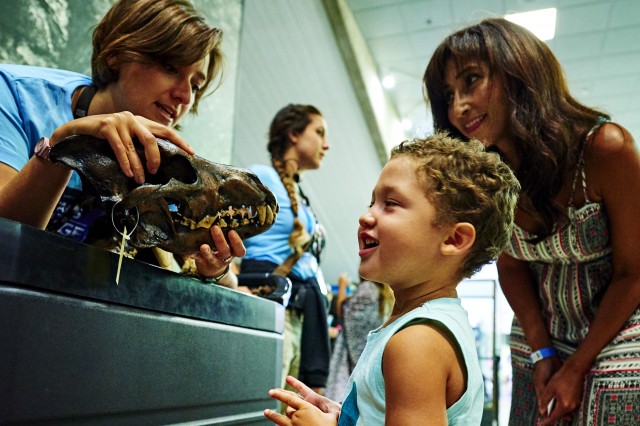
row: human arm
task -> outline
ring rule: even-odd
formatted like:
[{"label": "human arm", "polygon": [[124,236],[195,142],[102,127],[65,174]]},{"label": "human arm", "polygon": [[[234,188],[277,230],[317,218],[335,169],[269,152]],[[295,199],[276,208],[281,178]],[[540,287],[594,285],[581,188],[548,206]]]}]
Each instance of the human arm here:
[{"label": "human arm", "polygon": [[[155,173],[160,165],[160,155],[155,136],[166,139],[193,155],[193,151],[175,130],[139,116],[126,112],[120,113],[88,116],[65,123],[56,129],[50,137],[50,145],[54,145],[65,137],[76,134],[86,134],[108,140],[125,175],[132,177],[139,183],[144,183],[144,167],[133,146],[133,138],[138,138],[145,148],[146,168],[151,173]],[[33,156],[19,172],[5,164],[0,164],[0,216],[41,228],[46,226],[71,174],[68,169],[37,157]]]},{"label": "human arm", "polygon": [[[498,258],[497,265],[500,284],[503,292],[522,328],[528,344],[535,351],[553,346],[552,341],[541,313],[541,307],[538,301],[538,294],[526,262],[514,258],[504,253]],[[534,387],[539,402],[545,387],[550,378],[561,366],[561,362],[556,355],[542,360],[534,365]]]},{"label": "human arm", "polygon": [[454,404],[464,393],[465,386],[462,368],[451,344],[437,329],[427,325],[413,325],[398,332],[388,342],[384,351],[382,368],[385,386],[385,403],[386,409],[385,426],[397,426],[425,424],[434,425],[447,425],[447,408]]},{"label": "human arm", "polygon": [[338,292],[336,296],[336,314],[339,320],[343,320],[343,304],[347,299],[347,289],[350,283],[351,279],[347,273],[341,273],[338,277]]},{"label": "human arm", "polygon": [[44,229],[50,218],[66,186],[71,175],[71,171],[61,166],[54,166],[47,161],[34,156],[19,172],[6,164],[0,162],[0,217],[6,218]]},{"label": "human arm", "polygon": [[555,408],[551,415],[543,424],[551,424],[562,415],[572,411],[577,407],[582,398],[581,392],[575,392],[576,388],[581,389],[585,376],[591,368],[597,356],[607,344],[613,340],[624,324],[638,307],[640,300],[640,266],[637,261],[637,256],[640,251],[640,231],[636,217],[640,204],[640,156],[631,136],[625,129],[613,124],[605,124],[587,146],[585,153],[586,170],[589,195],[592,201],[600,201],[604,203],[609,223],[613,261],[613,271],[612,278],[604,294],[595,317],[585,338],[550,381],[540,401],[541,410],[552,398],[556,398]]}]

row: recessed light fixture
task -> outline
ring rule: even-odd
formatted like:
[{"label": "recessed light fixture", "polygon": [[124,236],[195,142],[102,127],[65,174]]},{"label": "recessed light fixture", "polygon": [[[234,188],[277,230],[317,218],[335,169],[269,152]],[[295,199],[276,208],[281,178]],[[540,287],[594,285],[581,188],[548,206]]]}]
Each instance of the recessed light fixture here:
[{"label": "recessed light fixture", "polygon": [[395,87],[396,83],[395,77],[392,75],[387,75],[383,77],[382,82],[381,82],[383,87],[387,89],[391,89]]},{"label": "recessed light fixture", "polygon": [[509,14],[505,15],[505,19],[515,23],[529,30],[541,40],[544,41],[553,39],[555,35],[557,8],[548,8],[528,12]]}]

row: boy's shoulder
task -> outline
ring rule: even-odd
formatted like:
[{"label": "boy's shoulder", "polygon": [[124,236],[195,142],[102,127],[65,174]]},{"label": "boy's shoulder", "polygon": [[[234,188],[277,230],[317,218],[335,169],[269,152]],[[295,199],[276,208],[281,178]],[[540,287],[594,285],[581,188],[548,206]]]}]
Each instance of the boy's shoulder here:
[{"label": "boy's shoulder", "polygon": [[[431,419],[440,419],[436,416],[446,416],[446,407],[460,398],[464,392],[464,364],[449,338],[437,327],[432,323],[428,321],[411,324],[396,333],[389,339],[384,350],[382,366],[383,371],[388,409],[411,416],[415,420],[430,418]],[[415,404],[418,401],[430,401],[427,403]]]},{"label": "boy's shoulder", "polygon": [[432,369],[449,365],[457,364],[456,352],[458,352],[461,342],[459,342],[460,329],[467,332],[468,322],[466,315],[459,298],[443,298],[430,301],[399,318],[396,324],[392,323],[388,326],[395,330],[386,345],[384,352],[384,358],[401,364],[405,363],[418,366],[422,360],[427,360]]},{"label": "boy's shoulder", "polygon": [[459,298],[442,298],[427,303],[413,310],[397,320],[398,324],[391,324],[396,330],[387,343],[384,355],[393,354],[397,349],[399,357],[410,356],[414,354],[427,359],[433,357],[444,356],[443,361],[447,361],[454,350],[452,344],[459,347],[457,326],[466,324],[466,313],[462,307]]},{"label": "boy's shoulder", "polygon": [[429,360],[429,363],[441,361],[446,364],[451,360],[450,356],[454,353],[453,349],[449,340],[442,331],[442,327],[438,327],[435,322],[427,320],[415,322],[401,329],[392,336],[387,343],[385,349],[385,358],[391,357],[400,360],[408,360],[415,357]]}]

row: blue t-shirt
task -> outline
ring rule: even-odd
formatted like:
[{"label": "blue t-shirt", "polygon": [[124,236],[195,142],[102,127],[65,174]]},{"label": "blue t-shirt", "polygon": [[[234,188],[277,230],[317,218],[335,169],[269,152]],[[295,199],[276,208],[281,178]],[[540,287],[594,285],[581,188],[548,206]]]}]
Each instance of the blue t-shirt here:
[{"label": "blue t-shirt", "polygon": [[[55,129],[67,122],[73,120],[73,114],[71,109],[73,92],[79,87],[91,85],[91,79],[84,75],[69,71],[29,66],[6,64],[0,64],[0,161],[17,170],[21,170],[33,155],[35,146],[40,137],[45,136],[50,137]],[[47,228],[52,231],[81,241],[86,238],[89,226],[102,212],[93,211],[85,212],[80,209],[81,183],[79,176],[74,172]]]},{"label": "blue t-shirt", "polygon": [[[243,259],[249,259],[265,261],[269,261],[279,265],[292,253],[288,240],[293,228],[294,219],[289,196],[276,170],[271,166],[256,164],[249,167],[258,177],[276,196],[280,208],[275,222],[271,228],[265,232],[254,237],[248,238],[244,242],[247,252]],[[309,278],[316,277],[318,270],[318,262],[314,255],[309,252],[305,252],[292,269],[292,273],[303,280]],[[316,224],[316,220],[311,209],[298,199],[298,217],[309,234],[313,234]]]},{"label": "blue t-shirt", "polygon": [[91,79],[84,75],[68,71],[20,65],[0,64],[0,161],[17,170],[21,170],[33,154],[35,146],[40,137],[45,136],[49,137],[57,127],[73,119],[71,104],[73,92],[79,87],[91,84]]},{"label": "blue t-shirt", "polygon": [[463,355],[467,371],[467,388],[461,398],[447,410],[448,425],[478,426],[481,422],[484,402],[484,393],[483,380],[477,355],[474,334],[469,322],[467,313],[462,306],[459,298],[441,298],[426,303],[402,316],[386,327],[371,331],[368,336],[366,345],[352,373],[347,385],[338,425],[343,426],[384,425],[385,421],[385,394],[384,377],[382,373],[382,361],[384,350],[390,338],[409,323],[423,319],[435,320],[445,326],[453,335],[458,343]]}]

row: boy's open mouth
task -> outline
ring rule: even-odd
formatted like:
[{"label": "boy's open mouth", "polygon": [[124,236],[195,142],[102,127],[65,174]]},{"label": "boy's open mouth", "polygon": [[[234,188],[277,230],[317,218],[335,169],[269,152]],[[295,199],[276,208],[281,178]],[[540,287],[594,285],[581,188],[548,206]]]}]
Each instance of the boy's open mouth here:
[{"label": "boy's open mouth", "polygon": [[369,238],[363,238],[362,240],[364,248],[371,248],[376,247],[379,245],[379,241]]}]

